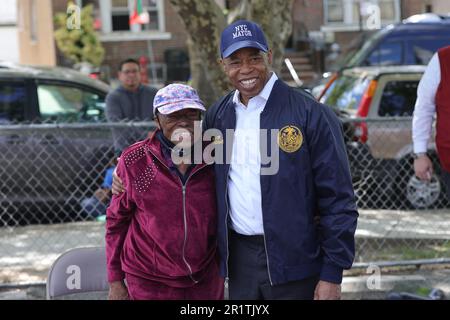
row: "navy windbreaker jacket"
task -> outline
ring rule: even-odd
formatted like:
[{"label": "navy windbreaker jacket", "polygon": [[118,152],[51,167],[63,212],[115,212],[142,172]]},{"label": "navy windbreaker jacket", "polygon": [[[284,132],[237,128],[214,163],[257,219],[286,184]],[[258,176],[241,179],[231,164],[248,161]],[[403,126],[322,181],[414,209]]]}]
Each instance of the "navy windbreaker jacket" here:
[{"label": "navy windbreaker jacket", "polygon": [[[279,150],[279,170],[275,175],[260,175],[264,234],[270,282],[274,285],[303,279],[310,276],[319,275],[321,280],[337,283],[341,283],[343,270],[351,267],[355,252],[354,237],[358,215],[341,124],[332,110],[296,89],[290,87],[281,81],[277,80],[260,118],[260,129],[268,129],[267,147],[270,151],[270,129],[280,130],[276,146]],[[221,275],[228,277],[228,246],[229,204],[227,193],[229,165],[224,156],[232,151],[232,134],[227,137],[226,129],[235,129],[236,125],[235,107],[230,93],[210,108],[206,114],[204,121],[204,129],[218,129],[221,133],[214,136],[214,144],[224,147],[222,165],[216,162],[215,167],[218,210],[218,242],[221,259]],[[320,223],[314,218],[320,216]]]}]

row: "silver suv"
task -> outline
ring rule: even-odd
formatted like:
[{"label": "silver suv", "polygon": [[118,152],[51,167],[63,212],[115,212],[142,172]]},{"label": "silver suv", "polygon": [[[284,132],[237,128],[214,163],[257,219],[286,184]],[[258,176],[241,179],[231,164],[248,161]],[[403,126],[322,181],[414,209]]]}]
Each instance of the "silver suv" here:
[{"label": "silver suv", "polygon": [[406,206],[416,208],[430,208],[445,205],[445,191],[439,179],[439,168],[434,144],[429,151],[436,164],[435,168],[437,172],[430,183],[421,182],[414,176],[412,155],[413,149],[411,131],[412,119],[416,98],[418,85],[426,66],[361,67],[344,70],[342,76],[337,78],[320,101],[335,109],[343,119],[350,159],[354,176],[355,188],[360,198],[360,203],[378,207],[392,207],[392,201],[397,206]]}]

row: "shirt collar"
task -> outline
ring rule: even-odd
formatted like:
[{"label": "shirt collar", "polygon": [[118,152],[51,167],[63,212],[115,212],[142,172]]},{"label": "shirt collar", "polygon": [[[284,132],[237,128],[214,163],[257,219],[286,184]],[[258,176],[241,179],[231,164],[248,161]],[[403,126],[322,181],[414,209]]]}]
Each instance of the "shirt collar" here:
[{"label": "shirt collar", "polygon": [[[272,91],[275,82],[279,79],[273,71],[272,74],[270,78],[266,84],[261,92],[256,96],[251,99],[253,99],[257,97],[263,98],[266,103]],[[237,90],[236,89],[233,97],[233,101],[235,104],[242,103],[240,100],[239,95],[239,91]]]}]

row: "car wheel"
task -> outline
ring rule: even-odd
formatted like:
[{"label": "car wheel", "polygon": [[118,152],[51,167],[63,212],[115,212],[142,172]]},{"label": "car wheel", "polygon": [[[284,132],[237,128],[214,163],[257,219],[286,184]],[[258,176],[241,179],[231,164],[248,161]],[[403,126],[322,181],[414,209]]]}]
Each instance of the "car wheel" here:
[{"label": "car wheel", "polygon": [[393,195],[399,200],[398,204],[400,209],[435,209],[445,207],[447,204],[445,187],[440,180],[441,171],[437,155],[433,154],[429,156],[433,164],[434,172],[429,183],[422,181],[415,176],[413,165],[414,161],[412,157],[407,157],[398,162],[395,179],[394,191]]},{"label": "car wheel", "polygon": [[422,209],[427,208],[434,207],[438,204],[442,190],[441,184],[438,176],[434,174],[429,182],[423,181],[419,179],[413,174],[410,178],[407,184],[406,189],[406,197],[409,202],[413,208],[418,209]]}]

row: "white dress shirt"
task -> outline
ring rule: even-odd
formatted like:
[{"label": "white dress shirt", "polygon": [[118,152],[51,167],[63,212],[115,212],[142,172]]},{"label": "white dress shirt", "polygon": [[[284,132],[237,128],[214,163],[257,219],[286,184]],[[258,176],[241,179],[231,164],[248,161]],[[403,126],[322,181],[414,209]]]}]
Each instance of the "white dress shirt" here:
[{"label": "white dress shirt", "polygon": [[247,106],[241,103],[237,89],[233,98],[236,110],[236,129],[234,135],[234,140],[228,182],[228,194],[230,206],[231,226],[236,232],[246,235],[261,235],[264,233],[262,216],[262,203],[260,179],[261,162],[260,151],[260,114],[264,109],[273,88],[274,84],[278,78],[273,72],[272,75],[260,93],[256,96],[250,99]]},{"label": "white dress shirt", "polygon": [[414,153],[422,153],[427,151],[427,146],[431,136],[434,117],[436,110],[435,98],[441,79],[440,63],[438,53],[435,53],[429,63],[419,83],[417,94],[417,98],[413,115],[412,136],[414,148]]}]

